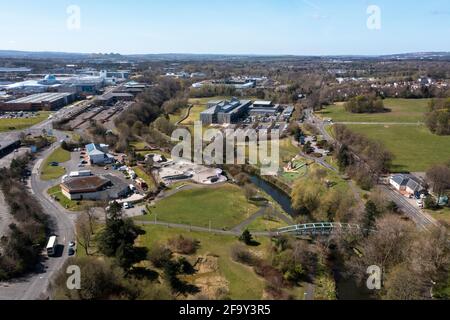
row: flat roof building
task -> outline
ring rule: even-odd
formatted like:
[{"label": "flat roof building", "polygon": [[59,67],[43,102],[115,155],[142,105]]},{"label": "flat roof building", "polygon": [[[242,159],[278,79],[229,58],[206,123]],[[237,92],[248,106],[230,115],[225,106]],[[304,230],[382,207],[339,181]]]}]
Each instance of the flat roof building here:
[{"label": "flat roof building", "polygon": [[38,93],[40,94],[35,94],[24,97],[14,100],[3,103],[0,104],[0,111],[28,111],[51,110],[55,110],[63,107],[75,101],[77,97],[72,93]]},{"label": "flat roof building", "polygon": [[251,100],[240,100],[236,98],[233,98],[229,101],[225,100],[219,101],[212,101],[208,102],[208,109],[201,113],[200,116],[202,123],[207,125],[210,124],[230,124],[235,122],[246,114],[251,104]]},{"label": "flat roof building", "polygon": [[279,108],[279,105],[275,105],[270,101],[255,101],[249,110],[249,114],[252,116],[263,116],[270,115],[268,116],[274,115],[278,112]]}]

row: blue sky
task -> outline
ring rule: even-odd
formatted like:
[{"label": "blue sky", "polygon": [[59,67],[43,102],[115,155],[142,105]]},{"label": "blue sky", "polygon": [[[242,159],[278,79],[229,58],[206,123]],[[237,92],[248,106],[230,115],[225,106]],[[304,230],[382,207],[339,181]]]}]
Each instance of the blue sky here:
[{"label": "blue sky", "polygon": [[[310,55],[356,54],[381,54],[426,51],[450,51],[450,0],[444,0],[231,0],[34,0],[0,0],[0,50],[87,52],[151,53],[207,53],[230,54],[287,54]],[[78,5],[81,11],[81,30],[68,30],[67,25],[68,15],[66,11],[69,5]],[[381,11],[381,30],[370,30],[366,23],[369,16],[366,11],[369,5],[377,5]]]}]

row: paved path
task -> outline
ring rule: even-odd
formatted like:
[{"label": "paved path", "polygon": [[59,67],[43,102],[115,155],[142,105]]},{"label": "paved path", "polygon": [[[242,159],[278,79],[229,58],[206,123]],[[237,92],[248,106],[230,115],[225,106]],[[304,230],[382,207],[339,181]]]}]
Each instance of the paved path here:
[{"label": "paved path", "polygon": [[[143,221],[135,220],[136,225],[150,225],[163,226],[168,228],[181,229],[191,231],[209,233],[222,235],[239,236],[243,233],[242,232],[233,230],[225,230],[202,227],[188,225],[182,224],[169,223],[157,221]],[[256,236],[267,237],[272,237],[277,234],[274,232],[252,232],[252,235]]]}]

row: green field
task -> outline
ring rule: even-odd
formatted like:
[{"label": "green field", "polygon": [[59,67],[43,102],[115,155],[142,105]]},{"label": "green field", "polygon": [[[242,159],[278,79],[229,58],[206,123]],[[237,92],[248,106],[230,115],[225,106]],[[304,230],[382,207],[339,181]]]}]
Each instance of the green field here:
[{"label": "green field", "polygon": [[[194,275],[192,280],[204,278],[204,280],[211,279],[212,283],[217,284],[217,277],[224,278],[228,283],[228,296],[234,300],[259,300],[263,298],[264,280],[255,274],[251,268],[235,262],[231,258],[230,253],[233,246],[239,243],[236,237],[230,236],[216,235],[205,233],[191,232],[167,228],[159,226],[144,226],[146,234],[138,239],[138,243],[149,248],[158,243],[162,244],[167,242],[168,239],[181,235],[198,240],[201,244],[197,255],[202,256],[209,255],[213,255],[218,258],[218,270],[208,273]],[[269,239],[258,238],[262,245],[253,249],[259,256],[264,256],[269,250]]]},{"label": "green field", "polygon": [[247,226],[247,229],[251,231],[251,232],[264,231],[269,231],[287,226],[287,224],[283,221],[282,221],[277,217],[272,217],[262,216],[264,217],[260,217]]},{"label": "green field", "polygon": [[[71,156],[70,152],[66,151],[61,148],[58,148],[45,160],[42,166],[41,173],[41,179],[45,181],[57,179],[65,174],[65,168],[61,166],[61,164],[70,160]],[[60,164],[59,166],[51,166],[50,163],[55,162]]]},{"label": "green field", "polygon": [[363,134],[372,139],[383,142],[388,149],[393,153],[395,157],[392,170],[394,172],[402,172],[406,171],[413,172],[421,172],[426,171],[431,165],[442,163],[450,159],[450,136],[438,136],[431,133],[424,125],[419,126],[385,125],[348,125],[349,128],[356,132]]},{"label": "green field", "polygon": [[324,118],[330,118],[335,122],[376,122],[409,123],[424,122],[424,115],[428,110],[428,104],[431,99],[385,99],[384,102],[385,108],[390,109],[390,112],[369,114],[356,114],[345,111],[343,103],[338,103],[325,109],[316,113]]},{"label": "green field", "polygon": [[46,120],[52,113],[53,112],[46,111],[42,111],[38,113],[36,117],[29,118],[11,119],[0,119],[0,132],[4,132],[16,130],[22,130],[28,128]]},{"label": "green field", "polygon": [[151,214],[138,219],[144,219],[153,220],[156,213],[158,221],[183,224],[204,227],[208,227],[211,220],[212,228],[219,229],[229,229],[237,225],[259,209],[255,205],[248,203],[242,190],[238,186],[228,184],[217,187],[207,187],[181,191],[170,197],[157,202],[156,206],[151,209]]}]

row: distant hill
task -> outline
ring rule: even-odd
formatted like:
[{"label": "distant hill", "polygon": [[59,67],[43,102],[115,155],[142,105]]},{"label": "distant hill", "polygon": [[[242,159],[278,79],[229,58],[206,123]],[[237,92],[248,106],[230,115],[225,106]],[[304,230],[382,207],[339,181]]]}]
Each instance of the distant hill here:
[{"label": "distant hill", "polygon": [[328,59],[345,60],[350,59],[354,60],[358,59],[374,59],[389,60],[393,59],[404,60],[416,59],[429,60],[450,60],[450,52],[432,52],[408,53],[385,55],[340,55],[318,56],[282,55],[237,55],[215,54],[196,54],[174,53],[152,54],[143,54],[123,55],[116,53],[78,53],[56,52],[34,52],[7,50],[0,50],[0,58],[14,58],[37,59],[81,60],[109,60],[107,61],[122,60],[151,61],[192,61],[207,60],[211,61],[254,60],[276,60],[299,59]]}]

